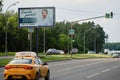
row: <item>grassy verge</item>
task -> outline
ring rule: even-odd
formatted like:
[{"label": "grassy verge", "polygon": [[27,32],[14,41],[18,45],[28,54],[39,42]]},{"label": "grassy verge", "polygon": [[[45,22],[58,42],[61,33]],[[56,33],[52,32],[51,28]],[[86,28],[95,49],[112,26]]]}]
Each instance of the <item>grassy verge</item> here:
[{"label": "grassy verge", "polygon": [[75,54],[77,55],[73,55],[73,58],[77,59],[84,58],[110,58],[112,57],[104,54]]},{"label": "grassy verge", "polygon": [[56,61],[66,60],[70,60],[71,58],[68,54],[65,58],[65,55],[48,55],[43,58],[40,58],[44,61],[43,62]]},{"label": "grassy verge", "polygon": [[[10,56],[14,56],[16,52],[8,52],[7,55]],[[0,56],[5,56],[5,52],[0,52]]]},{"label": "grassy verge", "polygon": [[[76,54],[72,55],[72,59],[71,56],[70,54],[69,56],[69,54],[65,56],[66,55],[47,55],[47,56],[39,54],[39,56],[43,56],[41,58],[43,62],[56,61],[67,60],[74,59],[78,59],[91,58],[110,58],[112,57],[104,54]],[[0,59],[0,66],[6,65],[11,59],[12,58],[8,58],[4,59]],[[15,53],[10,53],[13,54]]]},{"label": "grassy verge", "polygon": [[0,66],[4,66],[5,65],[11,60],[13,59],[10,58],[6,58],[8,59],[0,59]]}]

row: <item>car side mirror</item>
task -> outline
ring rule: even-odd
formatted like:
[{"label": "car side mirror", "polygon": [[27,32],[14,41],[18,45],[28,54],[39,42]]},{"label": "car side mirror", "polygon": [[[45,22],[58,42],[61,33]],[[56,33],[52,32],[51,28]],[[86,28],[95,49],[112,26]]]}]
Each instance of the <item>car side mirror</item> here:
[{"label": "car side mirror", "polygon": [[48,65],[47,62],[44,62],[43,65]]}]

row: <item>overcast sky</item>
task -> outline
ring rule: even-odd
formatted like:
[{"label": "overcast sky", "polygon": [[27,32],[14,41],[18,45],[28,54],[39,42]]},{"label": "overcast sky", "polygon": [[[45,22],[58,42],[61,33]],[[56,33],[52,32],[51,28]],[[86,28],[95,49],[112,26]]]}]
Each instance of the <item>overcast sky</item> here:
[{"label": "overcast sky", "polygon": [[11,4],[17,1],[21,2],[15,6],[10,8],[9,10],[13,10],[17,11],[18,8],[25,7],[47,7],[52,6],[56,7],[56,21],[64,21],[62,20],[71,21],[78,20],[88,18],[99,16],[105,15],[105,13],[113,12],[117,15],[114,15],[113,19],[108,19],[104,18],[92,20],[90,21],[94,21],[96,24],[100,24],[103,28],[107,35],[108,33],[109,37],[109,40],[107,41],[112,42],[120,42],[120,0],[3,0],[4,2],[3,12],[4,11],[6,11],[7,7]]}]

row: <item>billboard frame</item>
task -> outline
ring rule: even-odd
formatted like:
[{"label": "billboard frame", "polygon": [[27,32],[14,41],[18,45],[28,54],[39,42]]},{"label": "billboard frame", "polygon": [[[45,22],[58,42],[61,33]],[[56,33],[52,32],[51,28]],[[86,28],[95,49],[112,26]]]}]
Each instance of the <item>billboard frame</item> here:
[{"label": "billboard frame", "polygon": [[[55,7],[25,7],[21,8],[18,8],[18,20],[19,28],[26,28],[30,27],[37,28],[41,28],[44,27],[42,28],[49,27],[47,28],[51,27],[54,27],[55,26],[56,16],[55,11]],[[25,10],[26,9],[39,9],[44,10],[44,9],[48,10],[49,9],[53,10],[52,18],[53,22],[51,23],[54,25],[44,26],[39,25],[37,26],[30,26],[32,25],[27,26],[23,26],[19,25],[23,23],[20,23],[20,10]],[[28,22],[28,24],[29,24],[29,23]]]}]

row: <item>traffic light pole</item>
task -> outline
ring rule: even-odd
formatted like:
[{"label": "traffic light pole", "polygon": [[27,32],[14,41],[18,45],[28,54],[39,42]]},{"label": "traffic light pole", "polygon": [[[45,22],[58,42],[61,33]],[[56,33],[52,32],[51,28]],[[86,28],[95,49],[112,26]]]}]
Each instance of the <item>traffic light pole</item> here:
[{"label": "traffic light pole", "polygon": [[71,22],[73,23],[77,23],[83,21],[94,19],[102,18],[106,17],[104,18],[113,18],[113,15],[116,15],[112,12],[108,13],[107,12],[104,16],[100,16],[89,18],[79,20],[73,21]]},{"label": "traffic light pole", "polygon": [[94,17],[85,19],[78,20],[76,21],[72,21],[72,23],[78,23],[79,22],[88,20],[101,18],[105,17],[107,16],[96,16],[98,17]]},{"label": "traffic light pole", "polygon": [[[83,21],[95,19],[102,18],[106,17],[104,18],[113,18],[113,15],[116,15],[112,13],[114,12],[109,12],[111,13],[107,13],[103,16],[100,16],[89,18],[79,20],[73,21],[71,23],[71,30],[72,28],[72,24],[77,23]],[[85,54],[85,33],[87,32],[84,32],[84,39],[83,37],[84,41],[83,39],[84,43],[84,48],[83,46],[84,50],[83,48]],[[71,43],[71,49],[72,47],[72,41]],[[71,36],[71,41],[72,39],[72,34]],[[72,59],[72,55],[71,53],[71,57]]]}]

